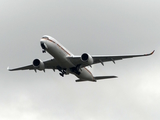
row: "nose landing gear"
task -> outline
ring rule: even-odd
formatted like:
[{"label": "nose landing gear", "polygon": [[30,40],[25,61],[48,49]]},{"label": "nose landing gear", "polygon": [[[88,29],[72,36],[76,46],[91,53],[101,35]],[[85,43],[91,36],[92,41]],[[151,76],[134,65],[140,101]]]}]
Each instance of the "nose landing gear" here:
[{"label": "nose landing gear", "polygon": [[42,53],[46,53],[46,50],[42,50]]},{"label": "nose landing gear", "polygon": [[43,50],[42,49],[42,53],[46,53],[47,45],[45,43],[41,42],[41,46]]}]

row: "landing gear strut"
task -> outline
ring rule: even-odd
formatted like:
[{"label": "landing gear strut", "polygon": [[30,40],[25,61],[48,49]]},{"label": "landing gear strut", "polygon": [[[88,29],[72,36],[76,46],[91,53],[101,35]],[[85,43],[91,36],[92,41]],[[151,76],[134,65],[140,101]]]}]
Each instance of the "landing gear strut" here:
[{"label": "landing gear strut", "polygon": [[60,74],[59,72],[60,76],[64,77],[64,74],[66,74],[66,71],[65,70],[61,70],[61,72]]},{"label": "landing gear strut", "polygon": [[60,71],[59,75],[63,77],[64,77],[64,76],[66,73],[66,68],[63,68],[59,66],[55,67]]},{"label": "landing gear strut", "polygon": [[72,72],[77,74],[78,75],[82,74],[81,73],[80,70],[81,72],[81,65],[80,64],[75,67],[70,68],[70,69]]},{"label": "landing gear strut", "polygon": [[63,73],[59,73],[60,75],[60,76],[64,77],[64,74]]}]

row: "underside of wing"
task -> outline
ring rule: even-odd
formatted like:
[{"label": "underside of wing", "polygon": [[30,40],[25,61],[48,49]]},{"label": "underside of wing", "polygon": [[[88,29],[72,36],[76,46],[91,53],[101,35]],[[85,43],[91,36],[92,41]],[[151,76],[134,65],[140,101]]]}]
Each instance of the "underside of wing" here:
[{"label": "underside of wing", "polygon": [[117,78],[117,76],[97,76],[93,78],[95,79],[93,80],[87,80],[79,79],[75,81],[78,82],[82,82],[86,81],[97,82],[97,80],[102,80],[106,79]]},{"label": "underside of wing", "polygon": [[26,66],[20,67],[11,69],[11,68],[8,67],[7,70],[10,71],[25,70],[33,70],[34,69],[33,65],[28,65]]},{"label": "underside of wing", "polygon": [[102,62],[106,62],[113,61],[111,62],[115,63],[115,61],[125,59],[139,57],[149,56],[153,54],[154,52],[154,51],[148,54],[134,55],[121,55],[117,56],[101,55],[96,55],[90,56],[89,53],[87,57],[87,54],[85,54],[86,56],[84,57],[89,58],[84,61],[82,60],[83,54],[82,56],[68,57],[68,58],[75,66],[79,66],[78,65],[82,67],[84,67],[94,64],[101,63],[103,65],[105,64]]},{"label": "underside of wing", "polygon": [[134,55],[127,55],[113,56],[93,56],[94,62],[94,64],[99,63],[107,62],[108,61],[112,61],[114,64],[116,60],[119,60],[131,58],[140,57],[149,56],[153,54],[154,52],[155,51],[152,52],[148,54]]},{"label": "underside of wing", "polygon": [[[40,69],[38,70],[49,69],[55,69],[58,64],[56,60],[54,59],[49,60],[45,61],[44,62],[38,59],[35,59],[33,62],[33,64],[29,65],[16,68],[11,69],[8,67],[7,69],[10,71],[25,70],[33,70]],[[37,64],[37,66],[34,66],[34,64]]]}]

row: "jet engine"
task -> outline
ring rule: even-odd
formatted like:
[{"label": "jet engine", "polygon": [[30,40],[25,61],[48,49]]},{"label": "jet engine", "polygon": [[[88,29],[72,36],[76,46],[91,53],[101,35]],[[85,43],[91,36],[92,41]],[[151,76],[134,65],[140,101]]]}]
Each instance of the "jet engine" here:
[{"label": "jet engine", "polygon": [[44,71],[45,70],[45,66],[43,62],[44,61],[38,60],[40,59],[37,59],[33,60],[33,65],[35,69],[42,70]]},{"label": "jet engine", "polygon": [[88,63],[90,66],[93,62],[93,60],[92,56],[86,53],[83,53],[81,56],[81,60]]}]

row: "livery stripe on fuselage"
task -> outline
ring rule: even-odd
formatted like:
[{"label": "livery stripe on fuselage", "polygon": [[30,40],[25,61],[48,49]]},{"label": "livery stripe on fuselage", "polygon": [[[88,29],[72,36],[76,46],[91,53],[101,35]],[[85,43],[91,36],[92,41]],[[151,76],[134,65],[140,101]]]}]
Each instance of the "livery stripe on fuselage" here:
[{"label": "livery stripe on fuselage", "polygon": [[71,56],[65,49],[58,44],[56,45],[59,47],[70,56]]},{"label": "livery stripe on fuselage", "polygon": [[47,40],[53,43],[54,43],[66,53],[70,56],[72,55],[70,54],[62,47],[58,44],[52,40],[45,38],[45,40]]}]

